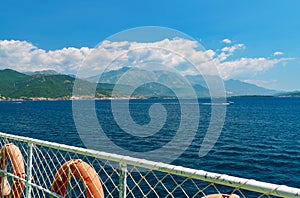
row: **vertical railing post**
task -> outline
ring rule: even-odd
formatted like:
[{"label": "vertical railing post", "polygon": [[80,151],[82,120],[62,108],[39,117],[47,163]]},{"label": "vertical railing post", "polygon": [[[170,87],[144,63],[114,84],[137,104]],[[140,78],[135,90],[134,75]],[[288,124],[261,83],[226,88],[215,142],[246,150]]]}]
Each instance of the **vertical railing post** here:
[{"label": "vertical railing post", "polygon": [[[5,173],[3,173],[5,172],[1,173],[1,191],[3,191],[5,183],[4,184],[4,179]],[[5,153],[7,152],[2,152],[0,156],[0,162],[2,167],[3,167],[2,162],[3,164],[5,157]],[[4,198],[4,196],[2,192],[1,194],[1,198]],[[5,171],[7,171],[6,169]]]},{"label": "vertical railing post", "polygon": [[31,187],[30,183],[32,178],[32,167],[33,151],[33,144],[34,143],[30,142],[28,144],[27,156],[26,171],[26,198],[31,198]]},{"label": "vertical railing post", "polygon": [[123,163],[120,163],[119,165],[120,169],[119,184],[119,198],[125,198],[126,196],[127,179],[127,165]]}]

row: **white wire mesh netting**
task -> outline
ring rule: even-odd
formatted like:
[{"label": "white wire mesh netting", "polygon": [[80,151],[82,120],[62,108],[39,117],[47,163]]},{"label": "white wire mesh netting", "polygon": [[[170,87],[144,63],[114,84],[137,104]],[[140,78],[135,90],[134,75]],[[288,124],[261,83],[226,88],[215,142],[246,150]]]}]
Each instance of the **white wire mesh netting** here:
[{"label": "white wire mesh netting", "polygon": [[[82,197],[118,197],[209,197],[216,193],[215,197],[300,197],[300,189],[293,188],[260,182],[253,180],[244,179],[176,166],[118,155],[100,152],[22,137],[0,133],[1,158],[0,163],[1,184],[0,188],[2,197],[9,195],[13,195],[12,197]],[[20,165],[24,162],[24,166]]]}]

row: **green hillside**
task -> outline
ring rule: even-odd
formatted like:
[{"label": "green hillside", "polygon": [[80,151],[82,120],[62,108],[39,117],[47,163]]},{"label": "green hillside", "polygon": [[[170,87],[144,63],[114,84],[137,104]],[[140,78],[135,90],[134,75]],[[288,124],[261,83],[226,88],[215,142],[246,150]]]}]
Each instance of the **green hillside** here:
[{"label": "green hillside", "polygon": [[9,97],[13,98],[28,97],[39,97],[52,98],[65,97],[69,97],[73,94],[72,93],[74,78],[71,77],[66,75],[35,75],[31,77],[30,78],[20,82],[19,83],[18,89],[11,93]]},{"label": "green hillside", "polygon": [[[76,78],[67,75],[52,73],[33,72],[27,75],[13,70],[6,69],[4,70],[0,70],[0,99],[18,99],[41,98],[63,98],[67,99],[72,97],[73,87]],[[159,72],[152,72],[150,76],[146,73],[138,70],[133,70],[132,78],[129,79],[133,82],[143,84],[142,82],[147,78],[150,82],[158,78],[160,82],[171,85],[171,88],[166,87],[158,83],[147,83],[135,89],[129,85],[119,85],[115,87],[116,82],[123,72],[129,70],[125,67],[119,71],[112,71],[105,73],[101,83],[97,84],[95,96],[96,98],[111,97],[119,98],[133,96],[133,97],[152,98],[152,97],[159,98],[172,98],[176,97],[174,91],[182,97],[191,98],[191,95],[182,84],[184,84],[175,74],[158,71]],[[94,85],[88,80],[78,80],[79,89],[76,93],[80,94],[74,98],[86,98],[90,97],[90,94],[95,92],[93,89]],[[192,85],[198,97],[208,97],[208,90],[200,85]],[[113,89],[114,91],[112,96]]]},{"label": "green hillside", "polygon": [[20,88],[21,88],[22,81],[23,82],[31,78],[30,77],[30,76],[23,74],[13,70],[7,69],[3,70],[0,70],[0,92],[1,96],[9,97],[11,93]]},{"label": "green hillside", "polygon": [[[15,99],[24,98],[71,98],[72,94],[75,78],[67,75],[57,74],[38,74],[33,76],[24,74],[10,69],[6,69],[4,70],[0,70],[0,98],[11,98]],[[103,85],[103,87],[100,83],[97,87],[96,97],[110,97],[113,85]],[[85,86],[91,87],[89,82],[85,81],[82,81]]]}]

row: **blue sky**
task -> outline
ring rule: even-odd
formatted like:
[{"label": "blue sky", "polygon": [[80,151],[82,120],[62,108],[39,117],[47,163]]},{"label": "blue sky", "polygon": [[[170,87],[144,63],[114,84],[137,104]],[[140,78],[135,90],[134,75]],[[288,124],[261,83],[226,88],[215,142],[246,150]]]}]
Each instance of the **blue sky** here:
[{"label": "blue sky", "polygon": [[[45,51],[54,50],[59,50],[66,47],[73,47],[78,48],[87,47],[91,48],[109,36],[125,29],[143,26],[162,26],[176,29],[185,33],[196,39],[200,40],[202,45],[207,49],[211,49],[215,51],[224,47],[223,39],[227,38],[232,41],[232,45],[240,43],[246,46],[234,54],[227,60],[238,60],[242,58],[256,58],[277,59],[282,58],[287,59],[260,71],[256,71],[249,75],[235,75],[234,78],[271,88],[283,90],[291,90],[300,89],[300,59],[300,51],[298,45],[300,41],[300,1],[295,0],[279,1],[264,0],[260,1],[203,1],[106,1],[89,0],[85,1],[74,0],[70,1],[15,1],[1,1],[0,6],[0,40],[14,40],[25,41]],[[274,57],[274,52],[283,52],[278,55]]]}]

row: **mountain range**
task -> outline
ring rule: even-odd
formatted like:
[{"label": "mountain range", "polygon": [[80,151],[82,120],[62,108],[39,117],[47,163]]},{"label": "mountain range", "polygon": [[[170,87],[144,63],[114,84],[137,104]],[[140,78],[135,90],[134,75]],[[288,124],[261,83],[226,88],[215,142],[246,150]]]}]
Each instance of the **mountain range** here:
[{"label": "mountain range", "polygon": [[[210,83],[214,85],[214,82],[220,82],[220,77],[207,75],[204,77],[200,75],[187,75],[183,78],[179,75],[175,73],[164,71],[159,70],[150,72],[135,68],[131,69],[127,67],[124,67],[118,70],[114,70],[103,73],[101,77],[98,81],[102,83],[106,83],[113,84],[120,83],[119,79],[127,72],[130,77],[126,78],[126,84],[142,84],[146,81],[153,81],[168,85],[173,91],[182,90],[186,89],[187,83],[184,81],[188,81],[191,85],[198,96],[199,97],[209,97],[210,95],[208,88],[207,83]],[[224,87],[226,91],[227,96],[251,96],[255,95],[259,96],[263,95],[272,96],[277,94],[280,92],[275,90],[269,89],[252,84],[240,81],[240,80],[229,79],[224,81]],[[97,77],[91,77],[86,79],[97,83]]]},{"label": "mountain range", "polygon": [[[98,82],[94,76],[86,79],[78,79],[83,85],[90,86],[97,81],[95,97],[99,98],[118,97],[132,97],[147,98],[151,97],[160,98],[172,98],[179,95],[187,98],[192,97],[190,92],[186,88],[187,83],[191,85],[198,97],[209,97],[209,92],[204,79],[200,76],[185,76],[185,78],[180,78],[178,74],[166,71],[153,71],[149,73],[139,69],[129,70],[129,68],[123,68],[119,70],[104,72]],[[70,75],[60,74],[55,71],[42,71],[22,73],[9,69],[0,70],[0,99],[21,99],[44,98],[69,99],[72,97],[73,87],[76,78]],[[223,82],[228,96],[251,95],[273,95],[279,92],[264,88],[237,80],[228,80]],[[122,78],[126,72],[130,77],[123,79]],[[213,76],[208,76],[212,79],[217,78]],[[114,85],[118,83],[118,87]]]}]

